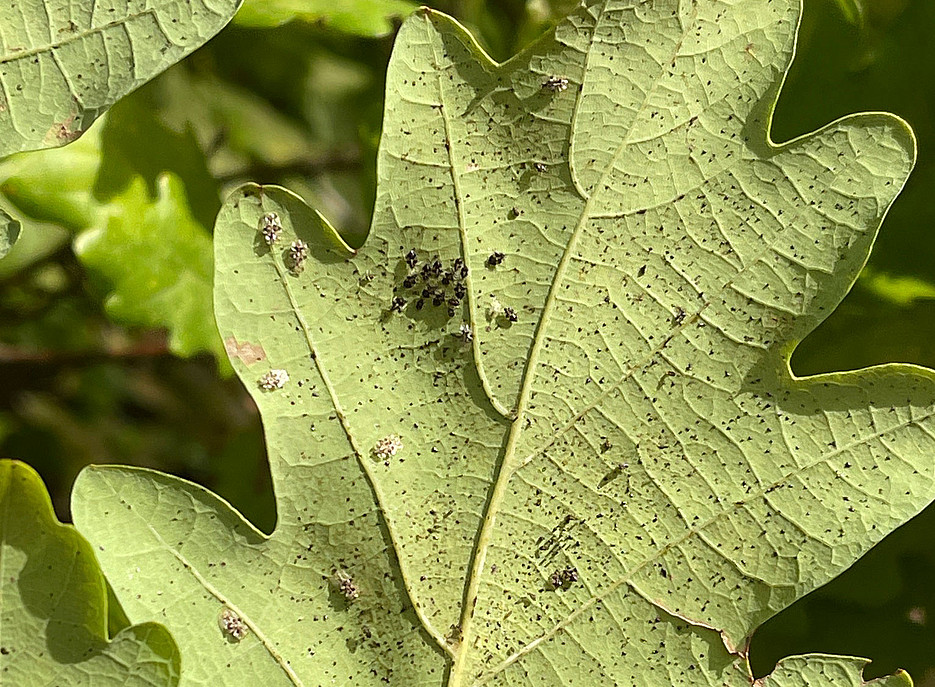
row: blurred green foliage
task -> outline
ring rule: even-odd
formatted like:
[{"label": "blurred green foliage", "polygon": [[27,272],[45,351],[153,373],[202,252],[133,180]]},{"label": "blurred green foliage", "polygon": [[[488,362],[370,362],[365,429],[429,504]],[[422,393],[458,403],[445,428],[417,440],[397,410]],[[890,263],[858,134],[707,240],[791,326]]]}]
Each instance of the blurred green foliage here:
[{"label": "blurred green foliage", "polygon": [[[240,16],[207,46],[118,104],[89,134],[64,149],[19,155],[0,163],[0,256],[19,237],[0,265],[0,454],[35,466],[48,485],[60,517],[67,518],[67,498],[74,475],[84,464],[112,462],[151,466],[195,480],[220,493],[267,532],[275,523],[259,418],[245,391],[223,374],[226,368],[212,316],[210,230],[222,196],[240,182],[281,183],[307,198],[356,246],[364,241],[374,197],[376,147],[380,136],[384,74],[398,17],[415,5],[406,0],[303,2],[288,0],[248,0]],[[806,0],[798,55],[780,98],[772,133],[774,141],[788,140],[857,110],[888,110],[907,118],[919,138],[919,164],[887,219],[867,267],[847,300],[797,349],[792,366],[801,375],[895,361],[935,366],[935,207],[930,201],[935,182],[935,4],[928,0]],[[808,651],[837,652],[871,657],[870,676],[906,667],[919,684],[935,686],[935,592],[935,510],[930,509],[883,542],[848,573],[767,623],[751,643],[754,670],[764,675],[782,655]],[[478,35],[494,59],[507,59],[576,2],[572,0],[442,0],[430,4],[454,15]]]}]

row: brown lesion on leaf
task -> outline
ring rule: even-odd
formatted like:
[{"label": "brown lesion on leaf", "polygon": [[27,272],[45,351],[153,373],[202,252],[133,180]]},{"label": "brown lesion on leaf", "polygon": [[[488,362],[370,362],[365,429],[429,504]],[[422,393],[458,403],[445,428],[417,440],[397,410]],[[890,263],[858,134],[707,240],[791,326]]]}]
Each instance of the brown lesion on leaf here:
[{"label": "brown lesion on leaf", "polygon": [[77,114],[71,114],[64,121],[56,123],[47,131],[44,139],[44,143],[52,145],[63,145],[72,142],[81,136],[84,130],[77,122],[78,118]]},{"label": "brown lesion on leaf", "polygon": [[242,361],[245,365],[249,366],[261,361],[266,360],[266,353],[262,346],[246,341],[242,342],[238,342],[235,337],[231,336],[224,339],[225,349],[230,358],[236,358]]}]

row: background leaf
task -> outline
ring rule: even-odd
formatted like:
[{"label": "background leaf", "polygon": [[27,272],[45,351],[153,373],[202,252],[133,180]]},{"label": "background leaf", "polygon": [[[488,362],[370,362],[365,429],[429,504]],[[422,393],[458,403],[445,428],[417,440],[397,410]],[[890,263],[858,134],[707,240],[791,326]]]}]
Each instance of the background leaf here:
[{"label": "background leaf", "polygon": [[[217,209],[217,187],[191,134],[177,134],[158,122],[135,101],[120,104],[85,137],[64,149],[20,154],[0,163],[6,177],[0,187],[19,212],[29,219],[55,223],[76,232],[74,243],[76,257],[89,269],[105,299],[106,311],[117,321],[130,325],[167,328],[169,351],[187,357],[207,350],[217,356],[223,369],[228,369],[214,320],[210,294],[212,263],[210,236],[203,222],[212,222]],[[140,140],[160,151],[158,156],[149,155]]]},{"label": "background leaf", "polygon": [[7,255],[19,236],[21,224],[4,211],[0,210],[0,260]]},{"label": "background leaf", "polygon": [[318,22],[344,32],[366,36],[379,36],[388,34],[393,29],[393,20],[401,20],[419,5],[409,0],[247,0],[235,18],[236,22],[245,26],[260,27],[273,27],[292,21]]},{"label": "background leaf", "polygon": [[108,642],[107,625],[108,607],[104,581],[90,546],[70,527],[56,522],[46,491],[35,471],[20,462],[0,461],[0,556],[4,571],[2,582],[3,608],[0,635],[0,666],[5,680],[22,687],[62,685],[96,687],[172,687],[178,684],[180,668],[178,649],[166,629],[153,623],[126,628]]},{"label": "background leaf", "polygon": [[0,52],[0,75],[2,82],[0,102],[0,157],[24,150],[61,146],[80,136],[106,108],[206,42],[232,18],[241,0],[182,3],[166,0],[142,4],[106,1],[77,5],[59,0],[27,0],[0,8],[0,23],[7,37]]}]

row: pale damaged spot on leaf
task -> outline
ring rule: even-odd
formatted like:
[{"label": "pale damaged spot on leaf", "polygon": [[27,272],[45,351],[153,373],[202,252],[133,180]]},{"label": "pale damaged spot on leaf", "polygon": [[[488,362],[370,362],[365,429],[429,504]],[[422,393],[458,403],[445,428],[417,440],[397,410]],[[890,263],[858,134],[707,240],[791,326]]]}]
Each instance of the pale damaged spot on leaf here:
[{"label": "pale damaged spot on leaf", "polygon": [[238,342],[235,336],[231,336],[224,339],[225,349],[229,357],[238,359],[246,365],[250,366],[258,362],[265,361],[267,357],[263,346],[246,341],[242,342]]},{"label": "pale damaged spot on leaf", "polygon": [[84,129],[76,125],[77,115],[72,115],[63,121],[52,125],[42,142],[48,147],[55,147],[69,143],[79,138],[84,131]]}]

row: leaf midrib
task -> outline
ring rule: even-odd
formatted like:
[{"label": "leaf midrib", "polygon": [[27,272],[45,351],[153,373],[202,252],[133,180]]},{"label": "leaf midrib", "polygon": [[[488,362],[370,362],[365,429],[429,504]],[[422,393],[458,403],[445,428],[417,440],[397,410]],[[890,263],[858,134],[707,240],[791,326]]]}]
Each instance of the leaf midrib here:
[{"label": "leaf midrib", "polygon": [[[504,499],[509,482],[516,469],[515,461],[517,444],[523,433],[527,410],[540,355],[546,338],[542,333],[547,328],[557,301],[557,292],[574,254],[574,250],[585,226],[591,218],[591,208],[596,199],[601,197],[600,191],[588,197],[576,178],[574,187],[585,201],[579,220],[570,237],[555,273],[533,339],[533,344],[523,374],[523,382],[516,406],[516,417],[512,424],[488,507],[483,520],[470,575],[461,624],[462,640],[449,680],[449,687],[460,687],[465,671],[480,583],[498,511]],[[594,189],[600,189],[604,180],[613,172],[616,161],[630,143],[632,124],[605,166]],[[697,18],[697,0],[693,0],[693,19],[682,28],[682,33],[669,60],[660,63],[660,67],[677,57],[684,40]],[[646,93],[632,121],[637,122],[649,105],[651,99],[662,80],[654,78],[652,86]],[[571,120],[570,135],[573,141],[581,95],[579,92]],[[593,36],[589,42],[583,72],[586,79],[594,44]],[[604,0],[599,16],[603,16],[607,9],[608,0]],[[569,149],[569,169],[572,162]]]}]

